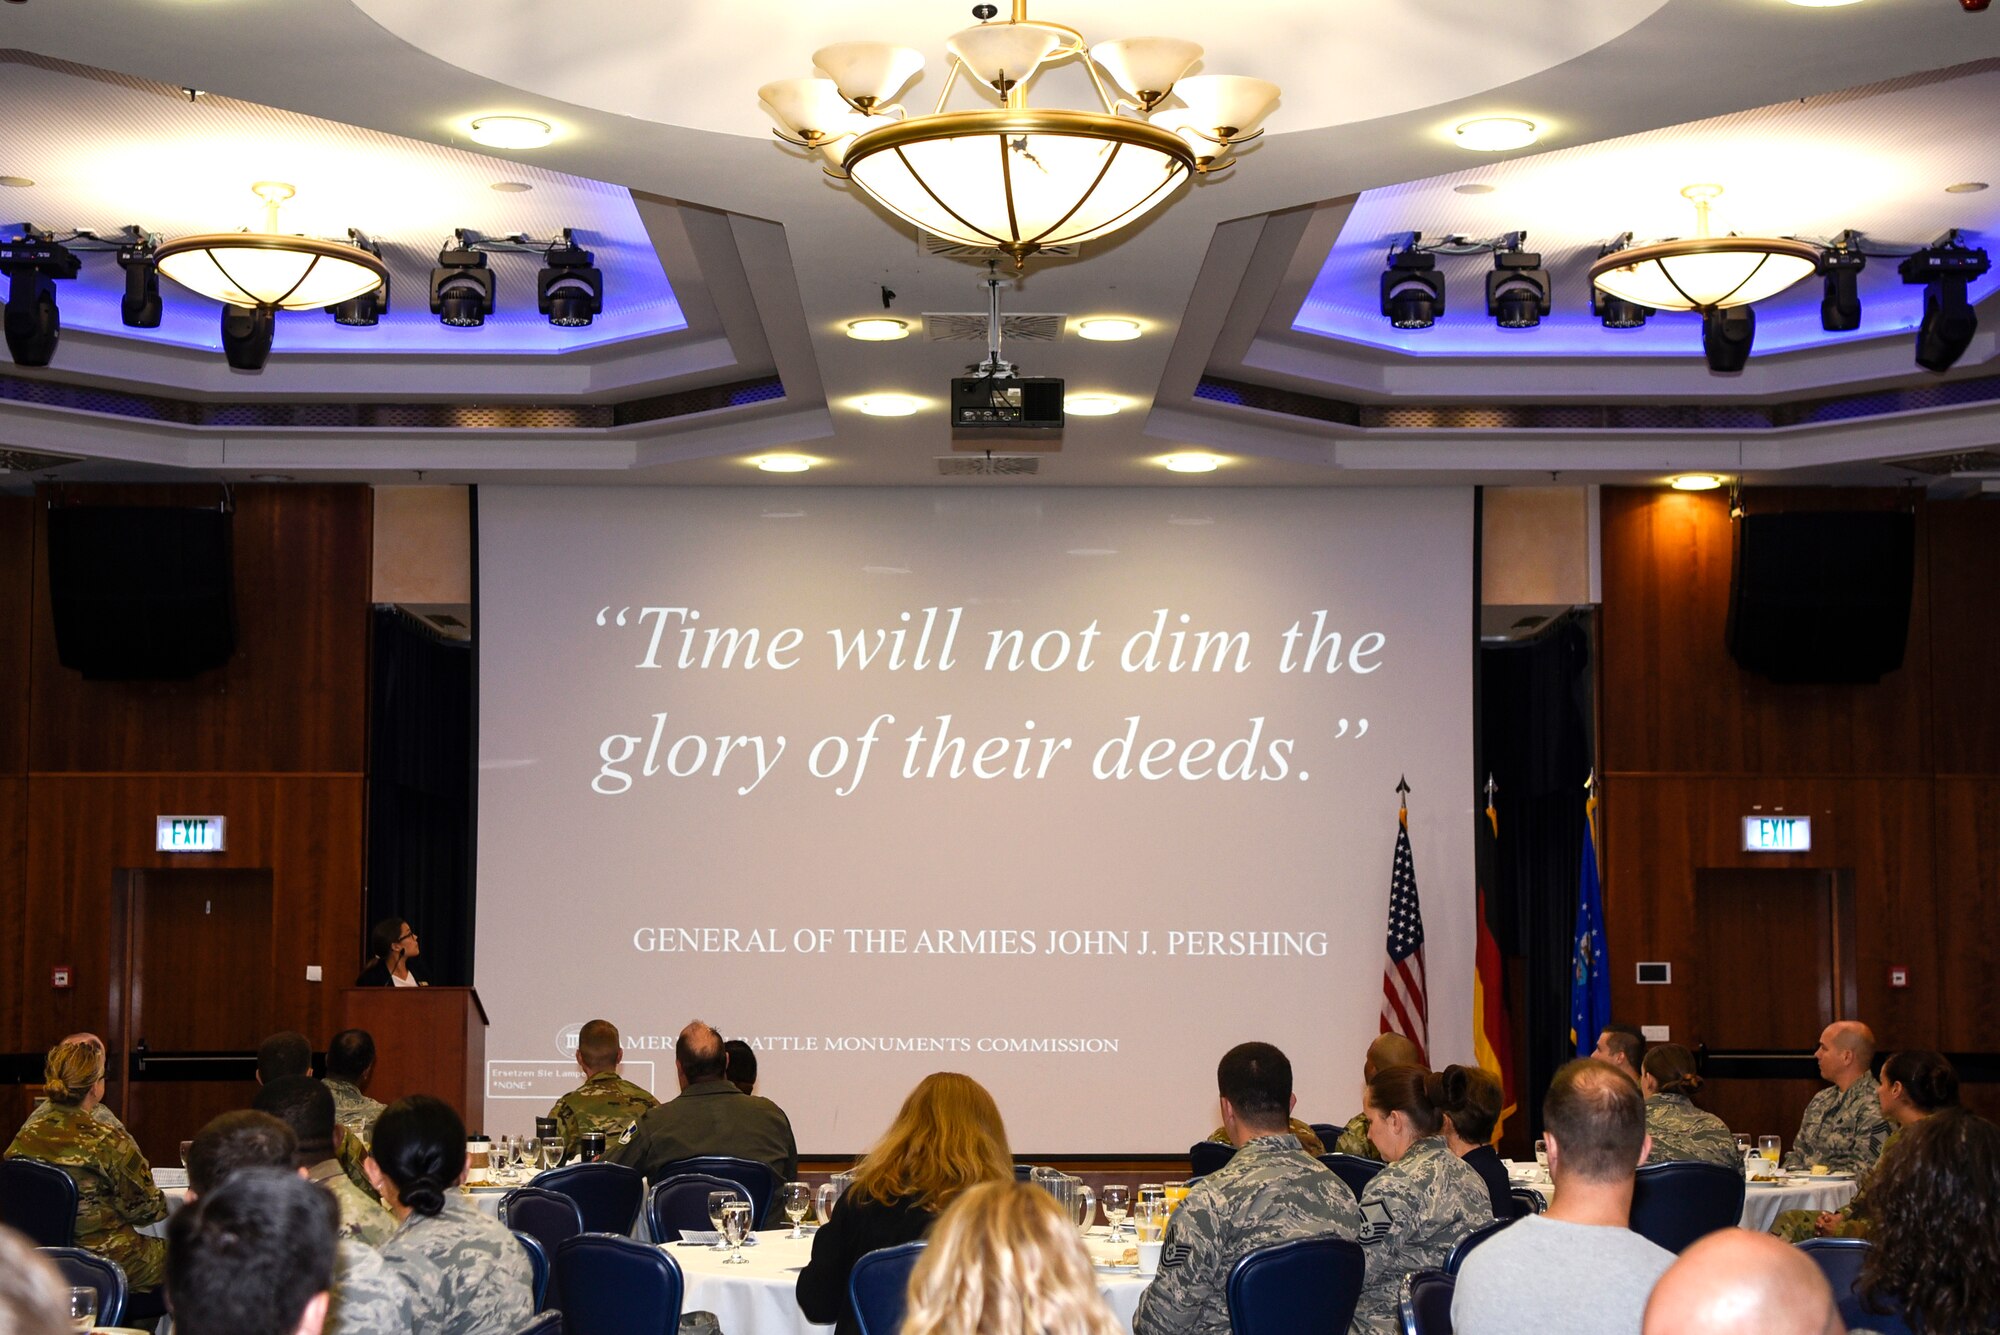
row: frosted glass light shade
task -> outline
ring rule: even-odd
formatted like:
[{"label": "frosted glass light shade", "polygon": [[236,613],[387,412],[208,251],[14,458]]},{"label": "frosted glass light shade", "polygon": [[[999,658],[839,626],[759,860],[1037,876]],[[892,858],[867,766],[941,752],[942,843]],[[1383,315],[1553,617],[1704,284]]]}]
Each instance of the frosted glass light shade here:
[{"label": "frosted glass light shade", "polygon": [[1156,100],[1173,89],[1175,85],[1203,55],[1203,48],[1195,43],[1174,38],[1143,37],[1100,43],[1090,48],[1090,55],[1122,89],[1142,99]]},{"label": "frosted glass light shade", "polygon": [[1195,156],[1179,136],[1143,122],[1091,113],[1031,110],[958,112],[923,117],[873,130],[853,142],[845,160],[850,177],[891,211],[934,234],[975,246],[995,246],[1020,259],[1042,247],[1079,241],[1111,232],[1138,219],[1171,195],[1193,170]]},{"label": "frosted glass light shade", "polygon": [[1272,82],[1247,76],[1219,75],[1202,75],[1179,80],[1173,92],[1186,105],[1185,118],[1174,123],[1188,125],[1219,137],[1226,129],[1231,137],[1243,135],[1255,129],[1275,106],[1280,94],[1280,88]]},{"label": "frosted glass light shade", "polygon": [[1068,32],[1060,28],[1028,22],[983,23],[963,30],[946,40],[946,47],[971,73],[990,86],[1003,79],[1017,83],[1031,77],[1038,67],[1072,40]]},{"label": "frosted glass light shade", "polygon": [[202,295],[235,307],[270,307],[290,310],[315,309],[344,302],[380,287],[387,275],[381,260],[357,247],[302,237],[255,233],[227,233],[192,236],[163,243],[157,254],[158,272]]},{"label": "frosted glass light shade", "polygon": [[839,88],[832,79],[796,78],[770,82],[759,88],[759,96],[782,126],[799,137],[837,133],[856,118],[856,114],[841,97]]},{"label": "frosted glass light shade", "polygon": [[1820,251],[1806,243],[1776,238],[1712,237],[1672,241],[1620,250],[1595,261],[1589,275],[1595,287],[1622,299],[1659,310],[1677,311],[1744,306],[1773,296],[1817,271]]},{"label": "frosted glass light shade", "polygon": [[863,106],[890,103],[925,66],[925,56],[912,48],[869,42],[850,42],[831,45],[814,52],[813,64],[831,79],[848,101]]}]

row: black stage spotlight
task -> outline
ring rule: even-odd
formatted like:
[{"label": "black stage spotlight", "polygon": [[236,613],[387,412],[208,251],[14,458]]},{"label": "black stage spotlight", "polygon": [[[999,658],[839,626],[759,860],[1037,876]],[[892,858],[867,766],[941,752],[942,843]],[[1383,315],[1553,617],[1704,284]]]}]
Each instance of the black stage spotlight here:
[{"label": "black stage spotlight", "polygon": [[59,341],[60,321],[55,292],[55,280],[77,277],[81,260],[58,243],[30,238],[17,238],[0,243],[0,272],[10,279],[4,315],[4,337],[13,361],[18,365],[34,367],[48,366]]},{"label": "black stage spotlight", "polygon": [[1655,313],[1653,309],[1613,295],[1593,286],[1591,294],[1591,313],[1600,319],[1604,329],[1633,329],[1643,327],[1649,316]]},{"label": "black stage spotlight", "polygon": [[601,313],[603,302],[603,281],[601,271],[593,267],[594,255],[574,245],[566,228],[562,244],[547,251],[546,266],[537,273],[537,308],[556,327],[581,327],[590,325],[596,313]]},{"label": "black stage spotlight", "polygon": [[1858,292],[1858,275],[1865,268],[1866,256],[1857,250],[1842,247],[1824,252],[1818,270],[1825,280],[1821,309],[1822,329],[1829,332],[1845,332],[1857,329],[1860,325],[1861,304]]},{"label": "black stage spotlight", "polygon": [[1990,270],[1988,252],[1959,245],[1955,231],[1945,241],[1903,259],[1898,269],[1905,284],[1925,285],[1923,314],[1916,335],[1915,361],[1919,366],[1937,373],[1949,369],[1967,348],[1977,329],[1977,316],[1967,297],[1968,283]]},{"label": "black stage spotlight", "polygon": [[275,330],[275,308],[266,306],[244,307],[225,305],[222,311],[220,328],[221,342],[228,365],[234,369],[246,371],[261,371],[273,346]]},{"label": "black stage spotlight", "polygon": [[[390,309],[390,279],[386,271],[378,287],[342,302],[322,308],[340,325],[355,327],[371,327],[377,325],[381,316]],[[381,254],[379,245],[355,229],[348,229],[351,243],[379,259]]]},{"label": "black stage spotlight", "polygon": [[1726,309],[1711,307],[1702,311],[1702,345],[1709,369],[1713,372],[1727,374],[1740,373],[1746,364],[1753,344],[1755,328],[1754,312],[1750,306],[1745,305]]},{"label": "black stage spotlight", "polygon": [[495,308],[495,283],[485,255],[475,250],[446,248],[438,255],[438,266],[432,270],[430,284],[430,309],[445,325],[455,327],[479,327]]},{"label": "black stage spotlight", "polygon": [[128,327],[155,328],[162,324],[163,306],[156,262],[150,246],[120,247],[117,253],[117,261],[125,275],[125,291],[120,308],[122,323]]},{"label": "black stage spotlight", "polygon": [[1495,251],[1493,268],[1486,277],[1487,311],[1500,329],[1534,328],[1551,312],[1550,283],[1539,253],[1514,250]]},{"label": "black stage spotlight", "polygon": [[1447,307],[1443,277],[1436,272],[1432,255],[1407,248],[1392,254],[1380,281],[1380,311],[1397,329],[1421,329],[1431,327]]}]

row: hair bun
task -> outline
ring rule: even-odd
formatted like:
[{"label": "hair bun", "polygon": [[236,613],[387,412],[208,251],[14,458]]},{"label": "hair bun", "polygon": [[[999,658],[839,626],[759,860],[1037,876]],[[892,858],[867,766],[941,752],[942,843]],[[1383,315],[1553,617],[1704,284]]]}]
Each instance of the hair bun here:
[{"label": "hair bun", "polygon": [[414,1178],[397,1192],[401,1202],[417,1213],[427,1216],[435,1216],[441,1212],[445,1199],[441,1183],[433,1175],[423,1174]]}]

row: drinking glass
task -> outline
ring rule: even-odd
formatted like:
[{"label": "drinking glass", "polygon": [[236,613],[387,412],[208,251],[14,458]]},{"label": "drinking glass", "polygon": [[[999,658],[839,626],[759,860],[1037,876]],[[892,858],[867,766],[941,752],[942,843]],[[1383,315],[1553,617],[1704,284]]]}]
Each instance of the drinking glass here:
[{"label": "drinking glass", "polygon": [[731,1198],[723,1207],[720,1224],[724,1239],[730,1250],[730,1255],[724,1259],[726,1264],[748,1264],[747,1258],[742,1252],[742,1245],[751,1228],[751,1205],[732,1193]]},{"label": "drinking glass", "polygon": [[814,1200],[812,1186],[803,1182],[788,1182],[782,1188],[783,1213],[793,1226],[788,1238],[795,1240],[804,1237],[803,1220],[813,1207]]},{"label": "drinking glass", "polygon": [[708,1198],[708,1214],[714,1228],[721,1237],[711,1246],[715,1250],[724,1250],[726,1243],[726,1230],[724,1226],[725,1211],[729,1205],[741,1201],[741,1195],[732,1189],[711,1191]]},{"label": "drinking glass", "polygon": [[184,1140],[179,1142],[179,1155],[182,1168],[187,1169],[189,1156],[193,1142],[192,1140]]},{"label": "drinking glass", "polygon": [[98,1305],[98,1296],[95,1287],[77,1286],[69,1289],[68,1315],[70,1327],[77,1331],[90,1331],[96,1324]]},{"label": "drinking glass", "polygon": [[554,1168],[560,1166],[564,1156],[565,1148],[560,1136],[541,1139],[541,1163],[543,1168]]},{"label": "drinking glass", "polygon": [[1547,1173],[1548,1165],[1548,1153],[1546,1140],[1538,1138],[1534,1142],[1534,1155],[1536,1163],[1543,1173]]},{"label": "drinking glass", "polygon": [[1739,1133],[1734,1135],[1734,1141],[1739,1158],[1748,1158],[1751,1152],[1752,1146],[1751,1138],[1746,1134]]},{"label": "drinking glass", "polygon": [[1163,1185],[1163,1194],[1165,1206],[1165,1213],[1169,1216],[1185,1201],[1190,1189],[1190,1182],[1169,1182]]},{"label": "drinking glass", "polygon": [[1758,1139],[1758,1151],[1760,1156],[1770,1163],[1777,1163],[1781,1156],[1781,1138],[1776,1135],[1761,1135]]},{"label": "drinking glass", "polygon": [[1110,1226],[1109,1233],[1110,1239],[1115,1242],[1121,1235],[1123,1222],[1130,1211],[1131,1195],[1129,1187],[1119,1184],[1106,1184],[1101,1190],[1101,1204],[1106,1218]]},{"label": "drinking glass", "polygon": [[493,1153],[490,1160],[492,1175],[496,1181],[507,1180],[511,1175],[511,1168],[515,1150],[514,1137],[504,1133],[495,1138]]}]

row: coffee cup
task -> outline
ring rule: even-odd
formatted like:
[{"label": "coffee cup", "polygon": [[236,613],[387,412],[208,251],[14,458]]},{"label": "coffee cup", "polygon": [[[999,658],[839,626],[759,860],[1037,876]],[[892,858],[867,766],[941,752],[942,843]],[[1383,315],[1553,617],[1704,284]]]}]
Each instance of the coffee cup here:
[{"label": "coffee cup", "polygon": [[1138,1258],[1137,1273],[1141,1276],[1153,1276],[1158,1273],[1164,1241],[1142,1241],[1137,1244]]}]

